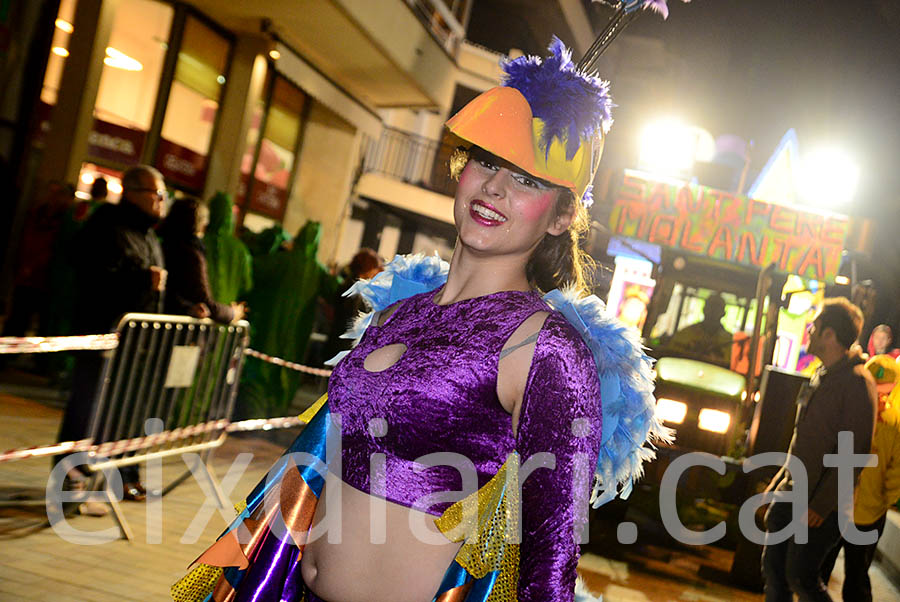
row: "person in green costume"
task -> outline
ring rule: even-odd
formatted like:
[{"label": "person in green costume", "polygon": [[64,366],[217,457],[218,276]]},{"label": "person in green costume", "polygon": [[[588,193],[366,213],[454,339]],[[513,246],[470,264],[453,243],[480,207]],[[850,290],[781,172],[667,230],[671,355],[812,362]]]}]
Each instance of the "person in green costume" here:
[{"label": "person in green costume", "polygon": [[282,246],[291,242],[291,237],[281,226],[276,224],[258,233],[245,229],[240,236],[242,240],[254,258],[261,255],[267,255],[277,252]]},{"label": "person in green costume", "polygon": [[[338,280],[316,259],[322,226],[317,222],[310,221],[303,226],[289,249],[254,257],[254,287],[246,299],[253,310],[251,321],[251,347],[263,353],[295,362],[302,362],[311,332],[318,298],[332,295],[338,286]],[[245,365],[237,410],[240,418],[283,416],[288,410],[299,383],[300,373],[249,357]]]},{"label": "person in green costume", "polygon": [[222,304],[231,304],[236,302],[252,288],[252,259],[247,247],[234,234],[235,226],[231,196],[223,192],[217,192],[209,202],[209,223],[203,240],[206,255],[209,283],[214,299]]}]

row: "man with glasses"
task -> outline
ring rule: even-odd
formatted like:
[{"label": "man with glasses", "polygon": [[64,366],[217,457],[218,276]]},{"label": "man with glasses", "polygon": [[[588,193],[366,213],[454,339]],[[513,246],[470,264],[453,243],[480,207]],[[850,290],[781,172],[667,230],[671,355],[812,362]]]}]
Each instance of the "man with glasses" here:
[{"label": "man with glasses", "polygon": [[[868,454],[871,447],[877,403],[875,384],[859,355],[851,352],[851,347],[858,338],[863,321],[862,312],[845,298],[825,299],[822,310],[809,328],[808,352],[819,358],[823,364],[798,394],[795,427],[788,454],[804,466],[807,478],[807,503],[803,519],[808,529],[808,543],[795,543],[793,535],[783,542],[764,546],[763,556],[766,602],[791,602],[795,593],[803,601],[831,601],[820,574],[823,561],[840,539],[838,481],[837,468],[824,466],[825,455],[837,453],[839,432],[846,431],[853,433],[853,454]],[[767,533],[776,533],[789,526],[792,519],[792,502],[775,502],[769,506],[765,519]],[[771,481],[766,491],[791,491],[795,483],[786,464]],[[861,470],[857,467],[854,471],[854,483]]]},{"label": "man with glasses", "polygon": [[[123,194],[119,204],[105,203],[93,213],[76,239],[71,260],[76,274],[75,309],[73,323],[75,334],[97,334],[110,332],[116,325],[121,315],[129,312],[162,313],[166,277],[162,250],[154,228],[164,214],[167,195],[163,176],[153,167],[140,165],[126,171],[122,179]],[[60,441],[80,440],[89,437],[89,424],[97,394],[102,367],[102,358],[99,352],[86,351],[78,354],[69,401],[67,405],[59,436]],[[144,500],[146,493],[140,482],[137,466],[121,468],[125,499]],[[74,467],[67,475],[73,490],[82,486],[86,475]],[[106,506],[95,507],[91,513],[101,513]]]}]

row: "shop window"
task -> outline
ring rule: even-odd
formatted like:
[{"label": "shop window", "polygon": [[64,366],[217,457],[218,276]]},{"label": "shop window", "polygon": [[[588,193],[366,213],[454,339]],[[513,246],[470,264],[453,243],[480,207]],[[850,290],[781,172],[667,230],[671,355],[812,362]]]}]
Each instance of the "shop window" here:
[{"label": "shop window", "polygon": [[[277,220],[281,220],[285,212],[301,129],[303,109],[306,101],[306,95],[300,90],[281,76],[276,75],[272,80],[262,139],[259,141],[255,164],[252,169],[253,177],[246,185],[248,195],[242,206],[248,211],[264,215]],[[249,180],[250,169],[244,175]]]},{"label": "shop window", "polygon": [[215,121],[224,87],[230,49],[230,43],[226,38],[193,16],[187,15],[176,65],[174,78],[169,93],[155,164],[168,180],[194,191],[202,189],[206,175],[208,155],[212,139]]},{"label": "shop window", "polygon": [[150,0],[122,0],[116,11],[104,62],[94,109],[94,126],[89,136],[88,157],[102,162],[127,166],[139,163],[153,115],[163,69],[174,12],[170,5]]}]

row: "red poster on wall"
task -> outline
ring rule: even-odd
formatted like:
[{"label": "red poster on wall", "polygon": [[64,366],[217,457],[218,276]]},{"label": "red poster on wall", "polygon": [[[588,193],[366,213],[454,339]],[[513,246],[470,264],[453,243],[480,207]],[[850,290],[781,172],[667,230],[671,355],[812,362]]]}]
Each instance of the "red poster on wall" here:
[{"label": "red poster on wall", "polygon": [[[263,182],[258,179],[254,179],[250,197],[247,209],[273,218],[280,221],[284,215],[288,198],[287,191],[281,187]],[[246,181],[247,175],[242,176],[242,180]]]},{"label": "red poster on wall", "polygon": [[207,164],[207,157],[165,139],[161,137],[156,156],[155,165],[167,180],[180,184],[190,189],[198,191],[202,190],[205,181]]},{"label": "red poster on wall", "polygon": [[139,162],[147,132],[96,119],[88,136],[88,145],[87,154],[89,158],[104,161],[109,161],[127,165],[133,165]]}]

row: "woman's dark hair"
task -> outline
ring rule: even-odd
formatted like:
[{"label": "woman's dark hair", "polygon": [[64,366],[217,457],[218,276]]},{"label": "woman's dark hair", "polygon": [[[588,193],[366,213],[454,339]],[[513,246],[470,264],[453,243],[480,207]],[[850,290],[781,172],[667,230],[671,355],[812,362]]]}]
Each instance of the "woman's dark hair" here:
[{"label": "woman's dark hair", "polygon": [[848,350],[858,338],[864,321],[863,314],[859,308],[844,297],[828,298],[823,303],[823,307],[816,320],[820,323],[816,330],[824,331],[825,328],[832,328],[839,343]]},{"label": "woman's dark hair", "polygon": [[580,297],[590,293],[595,265],[593,258],[584,251],[582,247],[590,228],[590,216],[585,207],[575,199],[574,195],[569,189],[560,189],[556,210],[557,217],[573,212],[572,223],[566,231],[559,235],[546,234],[530,257],[526,267],[526,274],[531,284],[544,292],[565,286],[574,287]]},{"label": "woman's dark hair", "polygon": [[192,197],[186,197],[175,200],[158,230],[160,235],[166,241],[184,241],[193,239],[196,235],[202,212],[206,210],[201,201]]},{"label": "woman's dark hair", "polygon": [[[566,231],[556,236],[546,234],[530,257],[526,265],[526,275],[531,285],[544,292],[566,286],[574,287],[580,297],[590,293],[595,266],[593,258],[583,250],[582,246],[586,239],[590,228],[590,216],[586,208],[576,200],[572,190],[555,186],[559,191],[556,207],[556,217],[572,212],[572,223]],[[460,146],[455,149],[449,160],[450,174],[452,178],[458,180],[463,169],[474,151],[486,152],[477,147],[467,148]]]}]

